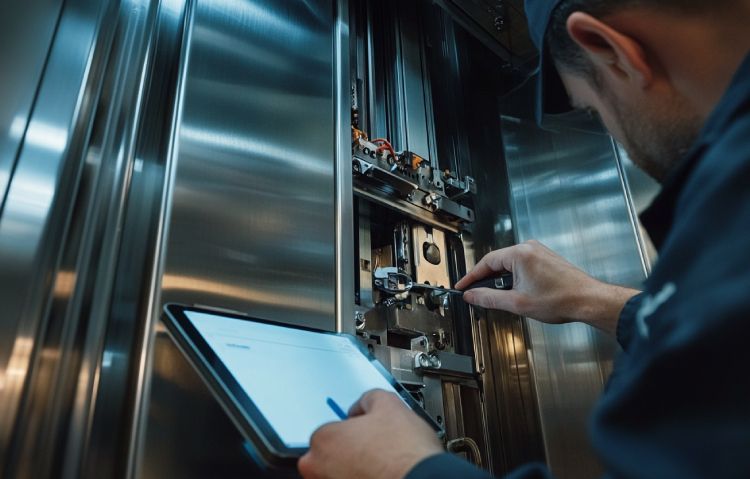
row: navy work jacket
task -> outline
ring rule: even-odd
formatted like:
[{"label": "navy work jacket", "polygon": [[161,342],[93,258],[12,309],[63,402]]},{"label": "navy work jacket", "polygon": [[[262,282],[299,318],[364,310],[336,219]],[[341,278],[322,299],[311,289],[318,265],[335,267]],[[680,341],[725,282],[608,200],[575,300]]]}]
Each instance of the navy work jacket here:
[{"label": "navy work jacket", "polygon": [[[592,417],[591,440],[606,471],[606,478],[750,478],[750,56],[747,57],[691,150],[663,186],[662,192],[641,218],[661,256],[646,284],[644,293],[627,302],[619,320],[616,336],[623,350]],[[408,474],[407,479],[438,478],[486,479],[491,476],[450,455],[444,454],[425,459]],[[551,478],[545,466],[531,464],[509,474],[508,479]]]}]

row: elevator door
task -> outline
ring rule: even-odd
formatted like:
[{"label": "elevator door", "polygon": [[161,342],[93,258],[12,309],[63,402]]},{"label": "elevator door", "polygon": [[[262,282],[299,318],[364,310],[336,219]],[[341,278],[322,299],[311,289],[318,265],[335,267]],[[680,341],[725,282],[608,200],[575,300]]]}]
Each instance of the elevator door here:
[{"label": "elevator door", "polygon": [[188,48],[188,63],[178,135],[176,173],[162,287],[163,302],[199,303],[247,312],[280,321],[327,329],[334,328],[334,164],[332,27],[331,2],[279,2],[275,1],[197,1]]},{"label": "elevator door", "polygon": [[[332,1],[278,2],[274,0],[217,0],[194,2],[184,48],[185,66],[179,102],[179,121],[176,129],[174,181],[171,185],[171,210],[168,214],[160,301],[203,305],[239,311],[277,321],[328,330],[335,330],[335,252],[334,11]],[[206,477],[211,475],[257,477],[237,432],[165,334],[157,326],[148,412],[141,470],[143,477]]]}]

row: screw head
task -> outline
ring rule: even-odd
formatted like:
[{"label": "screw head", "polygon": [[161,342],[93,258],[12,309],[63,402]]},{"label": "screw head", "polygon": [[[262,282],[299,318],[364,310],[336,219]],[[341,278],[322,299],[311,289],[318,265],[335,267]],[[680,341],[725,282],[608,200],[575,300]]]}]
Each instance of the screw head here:
[{"label": "screw head", "polygon": [[431,362],[429,357],[425,354],[424,353],[420,353],[419,358],[418,356],[420,366],[425,367],[429,367],[431,366]]},{"label": "screw head", "polygon": [[430,367],[437,369],[441,367],[441,362],[438,356],[434,354],[428,357]]}]

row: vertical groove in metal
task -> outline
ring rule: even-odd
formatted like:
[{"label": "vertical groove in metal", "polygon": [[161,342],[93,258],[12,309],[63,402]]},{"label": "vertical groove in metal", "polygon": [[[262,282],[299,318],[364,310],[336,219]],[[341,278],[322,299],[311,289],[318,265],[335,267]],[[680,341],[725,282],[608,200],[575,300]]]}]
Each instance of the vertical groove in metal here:
[{"label": "vertical groove in metal", "polygon": [[341,332],[354,333],[354,253],[353,198],[351,164],[351,135],[350,131],[351,117],[351,87],[349,13],[348,0],[335,0],[335,37],[334,41],[335,57],[335,127],[336,163],[335,172],[336,190],[335,194],[336,224],[336,331]]},{"label": "vertical groove in metal", "polygon": [[[0,158],[0,218],[2,218],[5,204],[9,190],[9,186],[14,174],[23,145],[23,140],[28,132],[29,124],[27,117],[23,129],[19,136],[18,144],[10,158]],[[62,15],[62,11],[64,0],[59,0],[59,6],[55,15],[54,26],[51,33],[50,44],[41,66],[40,77],[43,78],[52,52],[51,43],[56,37]],[[41,88],[42,82],[40,81],[34,90],[33,97],[29,106],[29,118],[33,114],[33,110]],[[43,33],[34,31],[34,35],[43,36]],[[10,162],[7,172],[2,170],[6,169],[7,162]],[[31,82],[32,78],[25,77],[24,79]],[[14,125],[12,124],[10,130],[14,130]],[[21,117],[15,117],[14,122]],[[28,24],[23,26],[28,28]]]},{"label": "vertical groove in metal", "polygon": [[3,373],[3,386],[0,401],[3,405],[3,429],[0,433],[0,450],[3,475],[10,477],[28,475],[43,477],[59,462],[59,444],[54,440],[64,435],[72,385],[78,359],[76,331],[80,328],[79,319],[69,311],[76,306],[77,270],[60,270],[66,266],[78,266],[81,245],[74,223],[89,210],[91,197],[79,189],[87,168],[95,178],[98,166],[86,164],[86,153],[102,85],[101,77],[108,60],[113,31],[103,29],[102,25],[111,20],[115,10],[111,2],[65,1],[37,96],[36,104],[28,124],[0,222],[0,283],[5,323],[16,324],[14,351]]},{"label": "vertical groove in metal", "polygon": [[644,239],[642,230],[639,224],[638,215],[634,202],[629,182],[622,163],[622,157],[618,146],[614,138],[611,138],[611,141],[618,173],[620,178],[624,196],[628,212],[628,216],[638,244],[638,251],[645,276],[648,277],[651,273],[652,266],[647,251],[646,243]]},{"label": "vertical groove in metal", "polygon": [[176,48],[179,60],[175,85],[175,100],[171,110],[171,121],[169,125],[164,178],[157,223],[156,238],[149,284],[146,293],[144,316],[145,323],[140,339],[141,347],[136,362],[134,401],[134,407],[129,435],[127,467],[124,477],[130,479],[140,477],[146,429],[149,411],[148,407],[153,363],[155,331],[161,311],[160,279],[164,268],[164,247],[168,234],[168,221],[173,193],[177,154],[177,135],[183,103],[185,78],[188,66],[188,49],[192,32],[192,14],[194,0],[160,0],[160,9],[165,8],[164,3],[170,1],[172,9],[180,12],[181,22],[177,39],[168,38],[164,41],[175,40],[173,44],[169,44],[164,48]]}]

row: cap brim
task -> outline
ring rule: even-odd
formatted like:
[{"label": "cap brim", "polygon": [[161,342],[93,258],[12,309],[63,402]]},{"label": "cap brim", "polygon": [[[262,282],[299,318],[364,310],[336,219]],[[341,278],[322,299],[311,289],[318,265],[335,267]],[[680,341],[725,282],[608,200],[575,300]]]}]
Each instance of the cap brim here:
[{"label": "cap brim", "polygon": [[551,57],[545,47],[540,56],[539,66],[537,71],[536,102],[536,118],[537,124],[541,126],[545,115],[552,114],[561,114],[569,112],[574,109],[571,105],[569,97],[566,89]]}]

